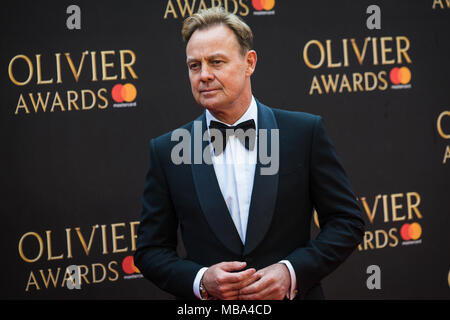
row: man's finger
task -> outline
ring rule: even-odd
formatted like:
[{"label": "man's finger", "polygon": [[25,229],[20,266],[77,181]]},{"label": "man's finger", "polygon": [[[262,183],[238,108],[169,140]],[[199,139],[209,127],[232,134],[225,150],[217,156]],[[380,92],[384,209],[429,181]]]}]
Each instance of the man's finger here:
[{"label": "man's finger", "polygon": [[224,262],[220,264],[221,269],[228,272],[237,271],[241,270],[246,267],[246,262],[232,261],[234,262]]},{"label": "man's finger", "polygon": [[[268,285],[264,278],[262,278],[264,277],[260,278],[251,284],[245,287],[240,290],[240,295],[247,295],[257,293],[263,290]],[[257,278],[260,275],[256,275]]]},{"label": "man's finger", "polygon": [[273,288],[272,288],[269,286],[260,291],[253,292],[248,294],[239,294],[239,300],[267,300],[274,299],[273,295],[272,297]]},{"label": "man's finger", "polygon": [[261,279],[262,276],[260,274],[256,273],[255,273],[246,279],[240,282],[239,285],[242,286],[238,289],[242,289],[248,286]]},{"label": "man's finger", "polygon": [[227,278],[227,282],[232,283],[236,283],[241,282],[247,279],[256,273],[256,269],[251,268],[244,271],[231,273],[227,273],[226,278]]},{"label": "man's finger", "polygon": [[239,291],[237,290],[233,291],[231,291],[224,294],[222,298],[224,299],[222,300],[238,300],[239,298]]},{"label": "man's finger", "polygon": [[245,287],[249,285],[258,280],[259,280],[259,276],[251,276],[244,279],[244,280],[239,282],[235,282],[225,285],[222,287],[224,291],[236,291],[239,293],[240,290]]}]

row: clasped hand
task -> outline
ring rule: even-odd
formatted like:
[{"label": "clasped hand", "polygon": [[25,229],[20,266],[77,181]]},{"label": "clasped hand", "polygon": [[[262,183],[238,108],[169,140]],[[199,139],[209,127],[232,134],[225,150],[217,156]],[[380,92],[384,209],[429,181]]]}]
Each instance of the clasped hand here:
[{"label": "clasped hand", "polygon": [[281,263],[277,263],[257,271],[256,269],[252,268],[242,271],[246,266],[246,262],[222,262],[208,268],[204,274],[202,280],[205,288],[209,295],[215,299],[226,300],[281,300],[285,298],[290,286],[290,275],[286,266]]}]

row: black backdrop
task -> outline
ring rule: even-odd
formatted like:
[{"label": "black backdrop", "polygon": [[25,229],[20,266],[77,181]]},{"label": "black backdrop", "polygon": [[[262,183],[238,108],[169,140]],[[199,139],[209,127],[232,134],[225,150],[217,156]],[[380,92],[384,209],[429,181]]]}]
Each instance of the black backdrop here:
[{"label": "black backdrop", "polygon": [[[0,293],[2,298],[164,299],[172,298],[141,277],[128,257],[133,255],[136,227],[140,217],[141,198],[148,161],[148,140],[196,118],[203,110],[195,104],[190,91],[181,32],[182,14],[179,5],[193,5],[194,13],[203,3],[208,7],[220,1],[162,0],[152,1],[6,1],[1,8],[1,164],[2,259]],[[326,297],[332,299],[360,299],[450,298],[450,174],[450,93],[450,47],[448,35],[450,24],[450,4],[445,1],[302,1],[278,0],[270,10],[256,10],[250,0],[227,0],[228,10],[235,10],[253,28],[259,61],[252,83],[255,97],[270,106],[322,115],[363,209],[367,225],[365,241],[339,269],[323,281]],[[133,84],[138,94],[127,104],[114,102],[111,93],[115,84]],[[65,268],[70,265],[81,265],[82,281],[81,290],[69,290],[64,280]],[[81,8],[81,30],[68,30],[66,7],[75,3]],[[381,8],[381,30],[368,30],[366,8],[374,3]],[[369,265],[379,265],[381,273],[381,289],[369,290],[366,283]],[[305,46],[307,58],[313,66],[320,62],[322,47],[324,61],[320,67],[310,68],[304,58]],[[324,81],[337,80],[335,89],[326,90]],[[402,68],[401,76],[390,78],[392,68]],[[45,112],[37,103],[40,92],[43,103],[48,98]],[[129,66],[121,70],[121,61]]]}]

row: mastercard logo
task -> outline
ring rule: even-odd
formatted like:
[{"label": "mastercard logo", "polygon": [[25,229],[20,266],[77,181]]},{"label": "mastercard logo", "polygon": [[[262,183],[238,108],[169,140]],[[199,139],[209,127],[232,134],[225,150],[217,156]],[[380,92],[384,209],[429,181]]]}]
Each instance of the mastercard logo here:
[{"label": "mastercard logo", "polygon": [[411,72],[408,67],[402,66],[404,67],[394,67],[390,72],[389,76],[391,81],[394,85],[403,84],[408,84],[411,80]]},{"label": "mastercard logo", "polygon": [[124,102],[130,102],[135,100],[137,93],[137,91],[134,85],[130,83],[128,83],[123,85],[121,84],[116,84],[112,89],[112,90],[111,94],[114,101],[118,103]]},{"label": "mastercard logo", "polygon": [[275,4],[275,0],[252,0],[252,5],[254,9],[258,11],[265,10],[271,10],[274,8]]},{"label": "mastercard logo", "polygon": [[122,267],[123,271],[127,274],[140,273],[139,269],[134,265],[134,261],[133,256],[128,256],[124,258],[122,262]]},{"label": "mastercard logo", "polygon": [[422,233],[422,229],[420,224],[416,222],[410,224],[408,223],[405,224],[401,227],[400,232],[401,237],[406,241],[411,240],[416,240],[420,238]]}]

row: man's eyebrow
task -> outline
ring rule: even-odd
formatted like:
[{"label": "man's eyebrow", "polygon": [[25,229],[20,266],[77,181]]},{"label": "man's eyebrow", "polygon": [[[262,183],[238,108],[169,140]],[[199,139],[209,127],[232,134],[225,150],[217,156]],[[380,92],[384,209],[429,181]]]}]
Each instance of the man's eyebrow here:
[{"label": "man's eyebrow", "polygon": [[198,60],[194,58],[189,58],[188,56],[187,61],[188,65],[190,62],[194,62],[198,61]]},{"label": "man's eyebrow", "polygon": [[215,53],[217,54],[214,54],[208,57],[208,60],[212,60],[218,58],[226,58],[226,55],[219,53]]},{"label": "man's eyebrow", "polygon": [[[226,58],[226,54],[216,53],[207,57],[207,60],[213,60],[219,58]],[[200,61],[197,59],[192,57],[188,57],[187,59],[187,63],[194,62]]]}]

